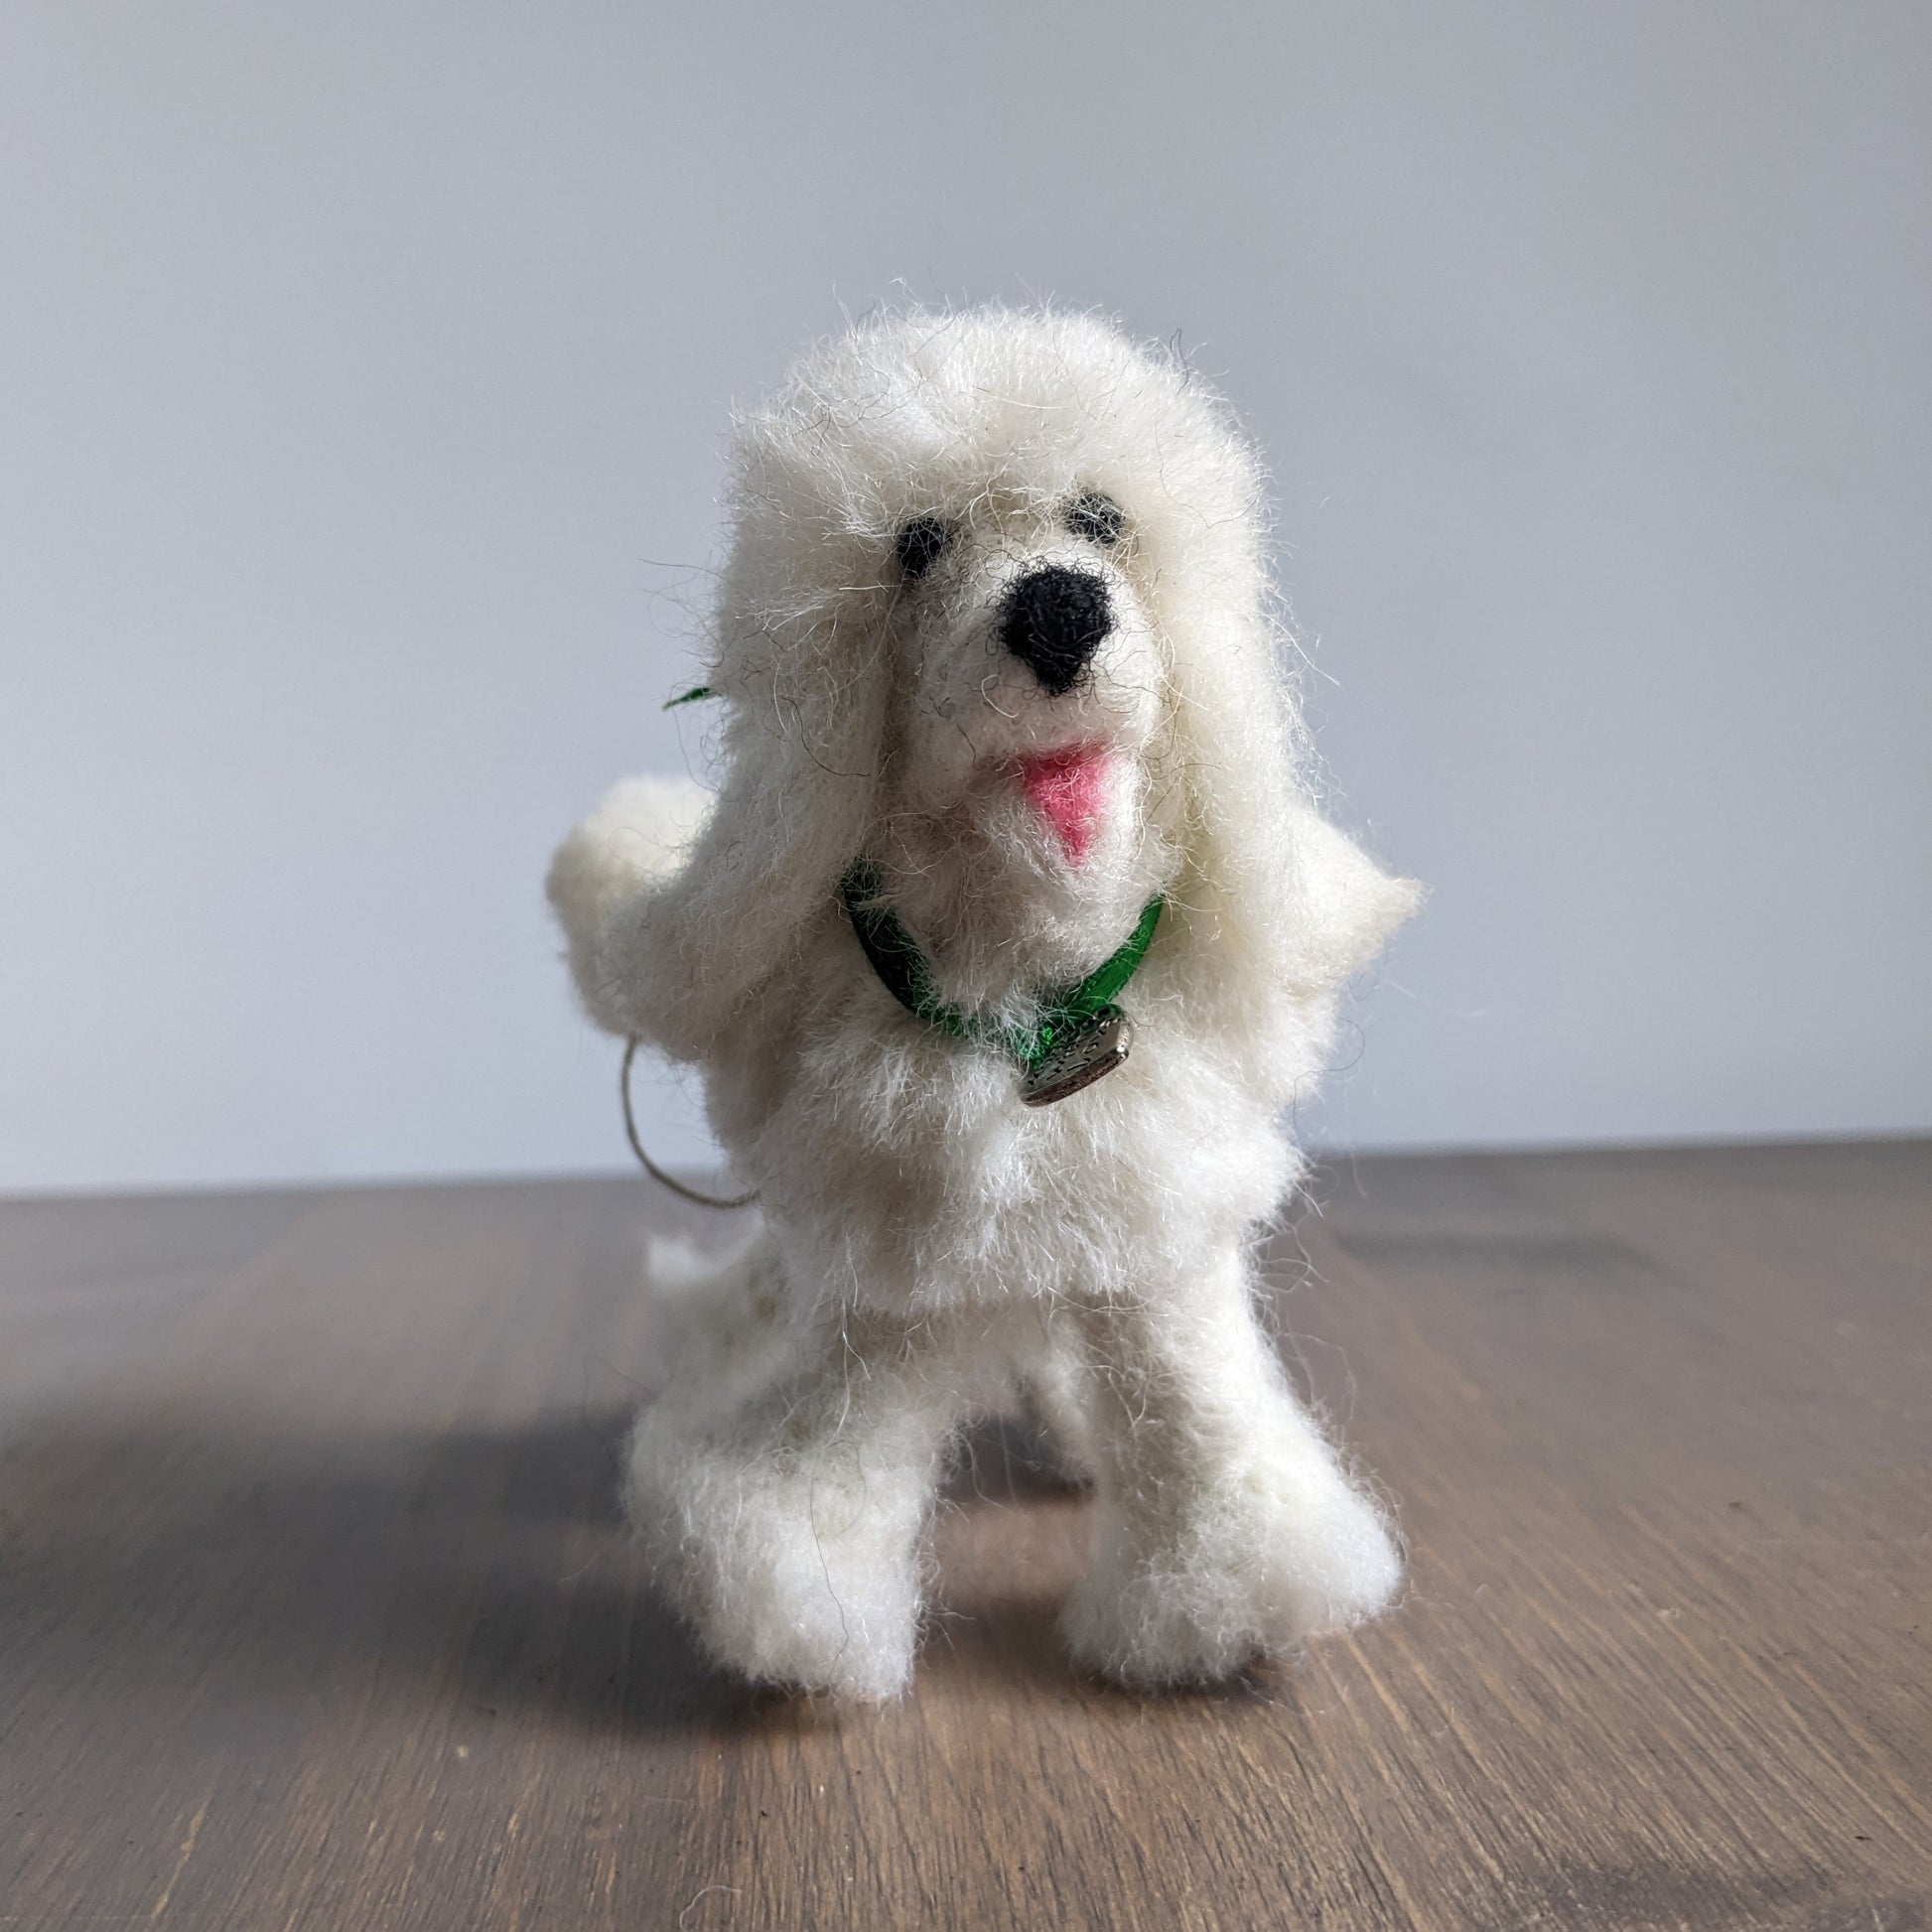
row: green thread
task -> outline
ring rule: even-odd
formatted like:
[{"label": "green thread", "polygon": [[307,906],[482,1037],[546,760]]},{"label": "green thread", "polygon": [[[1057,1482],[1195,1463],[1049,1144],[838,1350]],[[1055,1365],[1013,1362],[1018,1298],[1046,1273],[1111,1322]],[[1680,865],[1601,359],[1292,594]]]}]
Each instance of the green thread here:
[{"label": "green thread", "polygon": [[883,884],[877,867],[865,860],[854,862],[840,883],[840,895],[864,951],[883,984],[913,1015],[951,1036],[1005,1051],[1031,1073],[1070,1026],[1103,1013],[1130,981],[1147,952],[1165,904],[1161,897],[1150,899],[1129,939],[1095,970],[1073,986],[1050,989],[1041,997],[1039,1021],[1033,1029],[1004,1027],[939,999],[933,985],[930,964],[915,938],[882,896]]},{"label": "green thread", "polygon": [[687,704],[708,699],[718,695],[712,686],[699,686],[686,691],[666,701],[661,708],[666,711]]}]

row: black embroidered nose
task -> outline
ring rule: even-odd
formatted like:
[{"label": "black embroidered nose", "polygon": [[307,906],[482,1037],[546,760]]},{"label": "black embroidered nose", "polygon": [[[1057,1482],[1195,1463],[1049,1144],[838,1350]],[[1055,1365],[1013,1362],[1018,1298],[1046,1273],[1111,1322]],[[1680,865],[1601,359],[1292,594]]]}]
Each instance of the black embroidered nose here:
[{"label": "black embroidered nose", "polygon": [[1055,566],[1039,569],[1014,583],[1006,601],[1001,633],[1005,646],[1030,667],[1048,696],[1060,696],[1071,688],[1113,626],[1113,615],[1105,581],[1091,572]]}]

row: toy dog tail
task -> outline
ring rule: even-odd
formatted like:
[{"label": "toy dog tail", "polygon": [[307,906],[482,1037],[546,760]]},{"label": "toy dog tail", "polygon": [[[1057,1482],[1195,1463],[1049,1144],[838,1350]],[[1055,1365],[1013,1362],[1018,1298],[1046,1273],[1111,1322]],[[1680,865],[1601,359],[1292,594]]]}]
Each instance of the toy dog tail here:
[{"label": "toy dog tail", "polygon": [[597,1025],[618,1034],[626,1032],[598,964],[601,937],[612,912],[638,893],[663,884],[678,872],[709,811],[712,795],[690,779],[638,775],[621,782],[559,846],[546,879],[546,895],[565,932],[573,978],[587,1013]]}]

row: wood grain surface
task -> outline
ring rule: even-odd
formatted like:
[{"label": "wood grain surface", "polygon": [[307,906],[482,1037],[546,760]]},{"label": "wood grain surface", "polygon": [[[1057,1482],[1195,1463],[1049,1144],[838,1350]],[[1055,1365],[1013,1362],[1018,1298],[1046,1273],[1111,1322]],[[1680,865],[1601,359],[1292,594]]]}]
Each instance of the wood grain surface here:
[{"label": "wood grain surface", "polygon": [[1905,1143],[1812,1149],[1381,1160],[1334,1173],[1277,1250],[1285,1334],[1304,1375],[1399,1504],[1414,1561],[1409,1598],[1390,1620],[1218,1694],[1145,1702],[1078,1677],[1053,1641],[1053,1610],[1080,1563],[1088,1505],[1045,1479],[1014,1435],[982,1431],[940,1521],[945,1596],[913,1696],[880,1716],[750,1694],[707,1673],[644,1585],[612,1506],[618,1436],[658,1372],[637,1264],[641,1232],[696,1220],[639,1180],[3,1205],[0,1209],[0,1925],[314,1928],[658,1927],[1770,1927],[1908,1932],[1932,1915],[1932,1146]]}]

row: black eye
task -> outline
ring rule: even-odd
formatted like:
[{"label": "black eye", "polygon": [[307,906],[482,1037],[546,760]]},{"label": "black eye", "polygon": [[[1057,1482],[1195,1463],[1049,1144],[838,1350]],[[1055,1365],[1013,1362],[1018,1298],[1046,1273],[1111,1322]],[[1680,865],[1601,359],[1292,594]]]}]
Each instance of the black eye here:
[{"label": "black eye", "polygon": [[941,557],[950,543],[952,532],[944,521],[932,514],[922,514],[911,519],[899,528],[896,541],[896,553],[902,572],[909,580],[923,577]]},{"label": "black eye", "polygon": [[1068,505],[1064,517],[1065,527],[1074,536],[1104,546],[1113,546],[1124,533],[1126,518],[1120,506],[1103,493],[1091,490],[1082,493]]}]

